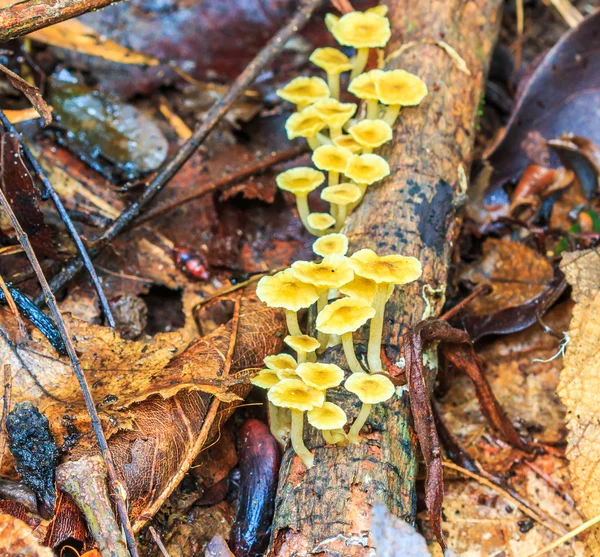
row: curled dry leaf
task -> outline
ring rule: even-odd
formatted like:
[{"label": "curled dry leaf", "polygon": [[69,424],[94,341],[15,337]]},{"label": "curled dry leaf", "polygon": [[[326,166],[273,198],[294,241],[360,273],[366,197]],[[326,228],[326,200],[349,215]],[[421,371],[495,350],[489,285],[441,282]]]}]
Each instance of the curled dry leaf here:
[{"label": "curled dry leaf", "polygon": [[[261,367],[264,356],[281,350],[284,326],[283,314],[260,304],[251,287],[231,293],[226,296],[232,311],[231,317],[209,334],[189,344],[180,332],[159,334],[149,343],[123,340],[112,330],[70,319],[68,325],[98,408],[119,474],[123,478],[129,494],[129,509],[136,530],[153,515],[181,479],[200,450],[227,417],[235,402],[248,393],[247,371]],[[16,329],[12,315],[3,310],[0,321],[7,332],[0,336],[0,358],[13,369],[12,398],[16,403],[31,399],[48,418],[51,430],[59,444],[64,441],[72,459],[97,450],[78,386],[69,364],[57,357],[47,342],[34,329],[30,343],[17,346],[12,343]],[[4,458],[4,473],[10,472],[11,458]]]},{"label": "curled dry leaf", "polygon": [[35,536],[32,529],[23,521],[8,514],[0,514],[0,554],[6,557],[53,557],[54,553],[48,548],[41,545]]},{"label": "curled dry leaf", "polygon": [[45,125],[51,124],[52,119],[52,108],[44,101],[38,88],[32,85],[0,63],[0,70],[7,78],[11,85],[23,93],[43,119]]}]

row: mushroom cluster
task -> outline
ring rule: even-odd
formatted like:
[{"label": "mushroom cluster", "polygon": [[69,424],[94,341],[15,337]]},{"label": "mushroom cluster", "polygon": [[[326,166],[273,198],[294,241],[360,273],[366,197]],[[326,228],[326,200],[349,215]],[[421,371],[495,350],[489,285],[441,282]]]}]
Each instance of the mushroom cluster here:
[{"label": "mushroom cluster", "polygon": [[[326,72],[326,80],[316,77],[298,77],[276,92],[281,98],[296,105],[297,111],[288,118],[285,127],[289,139],[304,137],[313,151],[312,161],[317,170],[310,167],[293,168],[280,173],[276,180],[279,188],[295,195],[300,219],[307,230],[317,237],[341,231],[347,217],[361,201],[368,187],[389,175],[390,169],[386,159],[372,152],[393,138],[393,126],[403,106],[417,106],[427,94],[427,86],[419,77],[403,70],[387,71],[376,69],[365,72],[370,50],[383,48],[390,39],[391,33],[386,6],[377,6],[364,12],[354,11],[339,17],[329,13],[325,19],[328,29],[339,44],[355,49],[355,56],[351,58],[336,48],[317,48],[310,57],[311,62]],[[327,185],[321,191],[321,198],[330,204],[330,213],[310,213],[308,194],[325,183],[327,178]],[[340,102],[340,89],[341,75],[350,70],[348,92],[358,99],[365,101],[366,109],[363,114],[355,103]]]},{"label": "mushroom cluster", "polygon": [[[413,282],[421,276],[421,264],[417,258],[398,255],[380,256],[370,249],[361,249],[348,257],[348,238],[339,232],[319,237],[313,244],[313,252],[322,259],[315,261],[296,261],[290,268],[260,279],[257,286],[257,297],[268,306],[282,309],[286,312],[289,335],[283,340],[297,355],[282,354],[265,357],[266,368],[252,379],[254,385],[268,390],[268,399],[271,406],[272,428],[276,437],[281,440],[283,431],[291,431],[291,442],[296,453],[309,468],[314,458],[303,442],[304,412],[311,425],[320,430],[327,444],[356,443],[373,405],[387,400],[395,394],[394,386],[383,370],[380,355],[385,307],[396,286]],[[327,389],[339,388],[343,383],[343,388],[357,396],[362,404],[361,411],[347,433],[344,429],[347,419],[343,409],[327,400]],[[336,364],[318,362],[318,357],[327,347],[341,343],[350,375],[344,382],[346,372]],[[317,311],[316,325],[318,339],[302,333],[298,313],[314,305]],[[355,351],[353,333],[368,325],[369,337],[366,361],[361,362]]]}]

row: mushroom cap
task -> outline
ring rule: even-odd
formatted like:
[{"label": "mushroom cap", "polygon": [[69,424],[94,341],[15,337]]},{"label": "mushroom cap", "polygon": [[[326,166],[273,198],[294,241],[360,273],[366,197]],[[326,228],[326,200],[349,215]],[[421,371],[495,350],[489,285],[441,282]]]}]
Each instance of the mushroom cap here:
[{"label": "mushroom cap", "polygon": [[288,139],[293,139],[299,137],[313,137],[327,125],[321,118],[311,105],[301,111],[293,113],[286,121],[285,127]]},{"label": "mushroom cap", "polygon": [[319,289],[328,288],[326,289],[337,288],[352,280],[354,275],[348,263],[347,258],[341,255],[329,255],[324,258],[322,262],[318,263],[305,261],[298,261],[292,264],[291,270],[297,278],[299,280],[310,283]]},{"label": "mushroom cap", "polygon": [[280,189],[291,192],[295,195],[306,195],[324,183],[325,179],[325,175],[321,172],[311,167],[295,167],[280,173],[276,178],[277,185]]},{"label": "mushroom cap", "polygon": [[267,395],[270,402],[276,406],[304,411],[308,411],[316,407],[322,406],[325,397],[324,392],[310,387],[299,379],[284,379],[269,390]]},{"label": "mushroom cap", "polygon": [[336,334],[341,335],[355,331],[363,325],[370,319],[374,317],[376,312],[369,304],[353,298],[343,298],[333,302],[325,307],[317,316],[316,325],[317,330],[329,334]]},{"label": "mushroom cap", "polygon": [[347,166],[348,161],[352,155],[351,151],[345,148],[334,145],[322,145],[313,151],[312,160],[316,167],[322,170],[343,173]]},{"label": "mushroom cap", "polygon": [[326,230],[335,224],[335,219],[328,213],[313,212],[307,216],[307,222],[310,227],[318,231],[324,231]]},{"label": "mushroom cap", "polygon": [[369,249],[363,249],[354,253],[349,261],[352,268],[356,274],[365,278],[372,280],[377,283],[398,284],[406,284],[416,280],[422,275],[422,269],[420,261],[415,257],[396,255],[379,256],[373,251]]},{"label": "mushroom cap", "polygon": [[332,233],[318,238],[313,244],[312,248],[314,253],[319,256],[324,257],[331,255],[346,255],[348,248],[348,239],[344,234],[338,233]]},{"label": "mushroom cap", "polygon": [[315,351],[320,346],[320,342],[316,339],[308,335],[304,335],[294,336],[289,335],[284,338],[284,343],[297,352],[303,352],[310,353]]},{"label": "mushroom cap", "polygon": [[353,374],[344,382],[344,387],[349,391],[356,395],[363,403],[370,404],[375,404],[386,401],[393,396],[395,392],[395,388],[393,384],[386,376],[378,374],[373,374],[358,372]]},{"label": "mushroom cap", "polygon": [[278,383],[279,383],[280,379],[275,371],[268,369],[263,369],[255,376],[249,381],[256,386],[265,389],[269,389]]},{"label": "mushroom cap", "polygon": [[371,184],[382,179],[390,174],[390,168],[386,160],[381,156],[374,154],[364,154],[360,155],[352,155],[348,162],[348,165],[345,171],[345,175],[356,183]]},{"label": "mushroom cap", "polygon": [[350,82],[348,89],[348,91],[358,98],[370,100],[378,100],[378,95],[376,87],[376,82],[381,74],[386,73],[382,70],[374,69],[359,75]]},{"label": "mushroom cap", "polygon": [[279,97],[294,104],[311,104],[321,99],[330,97],[330,91],[326,81],[318,77],[309,77],[301,76],[293,79],[285,86],[281,89],[277,90],[276,93]]},{"label": "mushroom cap", "polygon": [[311,387],[321,390],[336,387],[343,381],[345,374],[343,370],[338,366],[334,364],[316,363],[303,363],[298,366],[297,372],[304,382]]},{"label": "mushroom cap", "polygon": [[299,377],[295,369],[289,368],[285,369],[280,369],[275,372],[280,380],[291,379],[298,379]]},{"label": "mushroom cap", "polygon": [[274,371],[277,371],[287,369],[295,369],[298,365],[296,359],[292,356],[288,354],[283,353],[276,355],[272,355],[265,357],[263,361],[268,368]]},{"label": "mushroom cap", "polygon": [[[371,305],[374,300],[376,289],[376,283],[373,281],[355,274],[354,279],[348,283],[340,287],[339,291],[349,297],[355,299],[360,300]],[[394,285],[389,285],[387,299],[390,298],[394,290]]]},{"label": "mushroom cap", "polygon": [[346,55],[338,49],[330,47],[325,47],[323,48],[317,48],[311,55],[309,59],[312,63],[326,71],[329,74],[339,74],[352,69],[352,63]]},{"label": "mushroom cap", "polygon": [[373,148],[378,147],[391,140],[393,136],[393,131],[390,125],[386,122],[382,120],[374,120],[364,120],[354,125],[348,130],[350,135],[356,142],[362,146]]},{"label": "mushroom cap", "polygon": [[339,16],[337,16],[331,13],[327,13],[329,14],[326,14],[324,19],[327,29],[331,32],[332,29],[335,24],[339,22]]},{"label": "mushroom cap", "polygon": [[266,276],[260,279],[257,285],[256,292],[259,299],[270,307],[277,307],[292,311],[297,311],[300,309],[309,307],[318,300],[318,294],[314,285],[305,283],[297,279],[289,268],[272,276]]},{"label": "mushroom cap", "polygon": [[343,409],[334,403],[328,402],[324,402],[323,406],[310,410],[307,414],[308,422],[314,427],[321,430],[341,429],[347,422],[347,417]]},{"label": "mushroom cap", "polygon": [[330,30],[337,42],[345,46],[351,46],[355,48],[379,48],[385,46],[389,40],[391,36],[390,24],[388,19],[372,12],[360,12],[354,11],[343,15],[332,27]]},{"label": "mushroom cap", "polygon": [[428,90],[426,84],[417,76],[403,70],[393,70],[384,72],[376,81],[375,86],[380,102],[391,105],[413,106],[418,105],[427,94]]},{"label": "mushroom cap", "polygon": [[341,184],[324,188],[321,193],[321,198],[329,203],[341,205],[346,205],[357,201],[361,198],[362,193],[359,187],[352,183],[343,183]]},{"label": "mushroom cap", "polygon": [[355,113],[357,109],[357,105],[354,103],[342,103],[337,100],[338,99],[328,98],[316,102],[312,107],[321,119],[324,122],[330,127],[342,127]]},{"label": "mushroom cap", "polygon": [[388,13],[388,6],[384,4],[380,4],[366,10],[364,10],[368,13],[375,13],[383,17],[386,17]]},{"label": "mushroom cap", "polygon": [[332,139],[334,145],[345,148],[349,150],[354,154],[361,152],[362,147],[351,135],[343,134]]}]

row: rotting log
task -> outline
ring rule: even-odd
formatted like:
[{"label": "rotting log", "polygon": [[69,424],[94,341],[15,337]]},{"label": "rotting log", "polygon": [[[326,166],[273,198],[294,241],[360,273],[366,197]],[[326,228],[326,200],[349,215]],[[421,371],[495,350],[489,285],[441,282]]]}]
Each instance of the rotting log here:
[{"label": "rotting log", "polygon": [[[502,0],[434,0],[419,2],[408,0],[387,0],[393,35],[387,50],[388,69],[403,69],[416,73],[428,84],[429,94],[419,107],[405,109],[396,124],[394,145],[384,152],[392,170],[390,177],[380,185],[369,188],[364,202],[349,219],[345,232],[350,239],[351,252],[368,247],[382,254],[397,253],[419,257],[424,269],[422,279],[403,289],[397,289],[387,306],[383,342],[393,360],[400,361],[402,333],[425,317],[438,315],[443,305],[450,255],[459,230],[459,209],[464,200],[475,135],[478,109],[482,98],[487,70],[499,28]],[[368,422],[371,432],[363,435],[363,444],[342,448],[324,448],[321,436],[309,427],[311,439],[307,444],[315,450],[315,466],[307,471],[291,450],[286,451],[280,473],[276,511],[268,555],[272,557],[319,555],[351,557],[373,555],[373,541],[370,534],[372,504],[381,499],[396,516],[414,520],[416,508],[415,482],[418,465],[407,392],[399,387],[398,395],[388,403],[376,406]],[[359,409],[348,393],[334,392],[331,400],[343,405],[352,420]],[[346,365],[340,349],[329,349],[324,358]],[[355,334],[357,350],[365,350],[367,337]],[[435,372],[435,364],[430,364],[432,376]]]}]

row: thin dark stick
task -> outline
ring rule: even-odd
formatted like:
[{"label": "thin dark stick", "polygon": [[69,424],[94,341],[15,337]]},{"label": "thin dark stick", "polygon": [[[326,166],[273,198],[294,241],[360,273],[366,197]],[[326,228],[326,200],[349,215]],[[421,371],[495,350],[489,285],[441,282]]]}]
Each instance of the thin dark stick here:
[{"label": "thin dark stick", "polygon": [[90,389],[82,369],[70,336],[57,304],[27,235],[23,229],[2,190],[0,188],[0,203],[8,215],[17,234],[19,241],[25,252],[42,288],[47,303],[62,338],[74,371],[81,388],[87,409],[91,419],[91,425],[96,437],[100,450],[105,462],[111,490],[121,525],[124,531],[127,545],[132,557],[138,557],[135,541],[125,501],[121,493],[126,493],[117,476],[113,458],[107,443]]},{"label": "thin dark stick", "polygon": [[100,305],[110,327],[115,327],[115,321],[104,293],[98,276],[96,273],[85,246],[63,204],[61,200],[41,166],[20,135],[9,120],[5,116],[4,112],[0,108],[0,121],[5,130],[19,140],[22,152],[26,161],[37,177],[43,184],[46,191],[50,196],[60,216],[76,246],[82,260],[82,264],[87,270],[99,298]]},{"label": "thin dark stick", "polygon": [[155,529],[151,526],[149,526],[149,531],[159,549],[163,556],[164,557],[170,557],[170,556],[167,550]]},{"label": "thin dark stick", "polygon": [[[171,161],[165,164],[144,190],[140,197],[125,210],[121,214],[99,239],[89,253],[93,257],[123,230],[129,226],[142,210],[167,184],[199,147],[241,94],[250,86],[263,70],[280,53],[287,41],[307,23],[313,13],[320,5],[322,0],[306,0],[285,26],[271,39],[236,79],[225,95],[214,103],[201,121],[197,124],[191,137],[185,142]],[[66,265],[58,275],[50,281],[51,290],[55,292],[67,284],[83,267],[82,259],[77,258]]]},{"label": "thin dark stick", "polygon": [[491,285],[484,283],[477,286],[469,295],[459,302],[452,308],[443,315],[439,317],[439,321],[440,320],[448,321],[465,308],[465,306],[469,303],[474,299],[481,295],[488,295],[492,290]]}]

